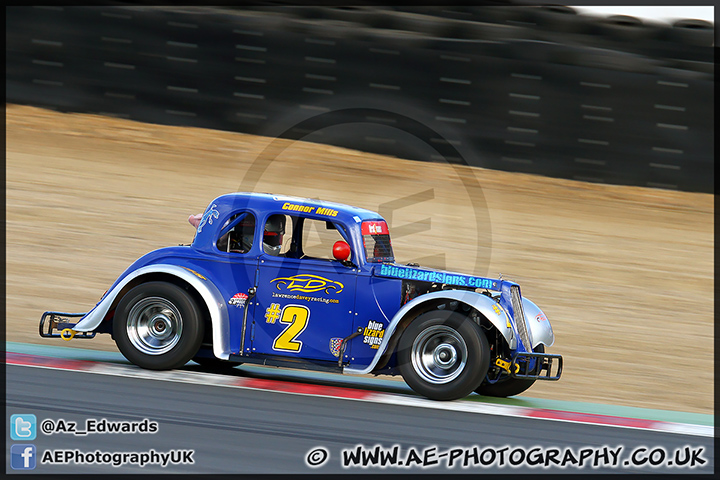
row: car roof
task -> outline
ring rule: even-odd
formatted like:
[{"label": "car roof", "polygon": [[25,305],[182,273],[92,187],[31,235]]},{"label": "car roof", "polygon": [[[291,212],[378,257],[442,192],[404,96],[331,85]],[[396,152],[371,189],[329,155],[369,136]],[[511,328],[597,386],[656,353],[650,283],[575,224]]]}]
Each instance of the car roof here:
[{"label": "car roof", "polygon": [[359,223],[364,220],[377,219],[383,219],[377,212],[344,204],[317,199],[267,193],[241,192],[236,192],[218,196],[211,204],[215,204],[220,211],[228,209],[235,211],[240,208],[247,208],[261,214],[271,210],[275,212],[281,211],[289,214],[298,213],[303,213],[313,217],[329,220],[338,220],[348,224]]},{"label": "car roof", "polygon": [[301,197],[263,193],[237,192],[222,195],[211,201],[204,213],[192,244],[196,250],[208,253],[216,251],[213,247],[221,228],[231,217],[235,213],[241,210],[251,211],[259,221],[264,222],[269,214],[285,213],[291,215],[300,215],[319,220],[338,222],[345,225],[352,230],[355,224],[359,235],[359,224],[366,220],[381,220],[382,218],[378,213],[368,210],[339,203]]}]

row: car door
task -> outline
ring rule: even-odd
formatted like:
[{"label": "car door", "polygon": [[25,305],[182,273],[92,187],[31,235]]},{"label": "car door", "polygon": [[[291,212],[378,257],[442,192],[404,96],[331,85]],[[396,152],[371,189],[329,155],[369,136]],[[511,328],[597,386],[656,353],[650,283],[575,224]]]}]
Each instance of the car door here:
[{"label": "car door", "polygon": [[[243,325],[247,315],[251,321],[252,306],[250,288],[255,286],[258,262],[258,248],[252,249],[256,235],[255,230],[256,216],[251,212],[241,210],[231,216],[225,225],[216,233],[216,238],[211,251],[214,255],[212,262],[206,262],[206,268],[212,269],[216,285],[224,297],[228,315],[228,331],[222,333],[228,335],[230,351],[234,354],[239,354],[241,347],[244,332],[247,345],[249,335]],[[206,340],[209,344],[211,332],[206,332]]]},{"label": "car door", "polygon": [[[287,250],[279,256],[261,254],[258,269],[252,337],[252,354],[279,355],[307,359],[333,361],[338,360],[340,341],[352,333],[355,310],[355,296],[357,269],[327,257],[332,253],[332,243],[326,246],[327,240],[316,246],[318,252],[328,251],[325,258],[307,255],[308,247],[303,251],[295,251],[300,258],[293,258],[293,248]],[[294,241],[301,242],[303,235],[302,231],[294,231]],[[307,229],[312,220],[299,221]],[[297,220],[287,216],[294,225],[298,225]],[[304,244],[308,246],[308,237]]]}]

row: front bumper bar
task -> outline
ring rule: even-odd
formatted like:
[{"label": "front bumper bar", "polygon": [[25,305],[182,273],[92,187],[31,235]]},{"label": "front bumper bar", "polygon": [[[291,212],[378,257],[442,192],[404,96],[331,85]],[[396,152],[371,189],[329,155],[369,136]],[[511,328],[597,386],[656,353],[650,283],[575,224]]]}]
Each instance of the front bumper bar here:
[{"label": "front bumper bar", "polygon": [[85,339],[94,338],[96,331],[86,332],[76,332],[74,329],[78,322],[73,323],[68,321],[69,318],[79,318],[84,317],[87,313],[75,313],[53,312],[49,311],[44,313],[41,318],[39,326],[39,333],[41,337],[50,338],[61,338],[64,340],[70,340],[74,338]]},{"label": "front bumper bar", "polygon": [[562,356],[557,354],[537,353],[524,353],[517,353],[513,356],[509,370],[511,377],[522,379],[531,379],[556,381],[560,379],[563,367],[563,360]]}]

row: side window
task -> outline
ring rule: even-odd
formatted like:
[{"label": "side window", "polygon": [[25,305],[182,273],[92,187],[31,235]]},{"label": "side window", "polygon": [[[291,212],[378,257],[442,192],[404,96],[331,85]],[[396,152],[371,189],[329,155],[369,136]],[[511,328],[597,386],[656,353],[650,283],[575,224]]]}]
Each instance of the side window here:
[{"label": "side window", "polygon": [[242,212],[232,216],[221,230],[216,244],[219,251],[234,253],[247,253],[252,246],[254,238],[255,222],[255,218],[253,214],[248,212]]},{"label": "side window", "polygon": [[333,246],[336,241],[340,240],[344,241],[344,239],[332,222],[303,218],[302,239],[302,254],[307,257],[318,259],[334,260],[333,253]]},{"label": "side window", "polygon": [[263,233],[263,251],[267,254],[275,256],[284,256],[293,257],[295,249],[293,243],[293,224],[297,221],[297,217],[293,217],[285,214],[272,214],[266,221]]}]

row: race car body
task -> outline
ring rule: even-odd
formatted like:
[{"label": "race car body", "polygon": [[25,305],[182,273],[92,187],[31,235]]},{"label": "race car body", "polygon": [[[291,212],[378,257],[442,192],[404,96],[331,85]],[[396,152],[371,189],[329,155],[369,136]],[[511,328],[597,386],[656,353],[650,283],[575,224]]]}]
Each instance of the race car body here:
[{"label": "race car body", "polygon": [[136,261],[121,275],[92,310],[84,314],[45,312],[40,323],[40,334],[46,337],[91,338],[97,333],[111,333],[121,351],[133,364],[152,369],[177,368],[192,359],[204,365],[233,365],[249,363],[357,374],[400,374],[417,393],[439,400],[459,398],[475,391],[485,395],[508,396],[522,392],[538,379],[559,380],[563,358],[543,351],[554,343],[553,331],[543,311],[521,295],[520,286],[510,281],[396,264],[386,221],[375,212],[345,205],[310,199],[253,193],[231,193],[212,200],[199,222],[192,244],[164,248],[148,253]]}]

